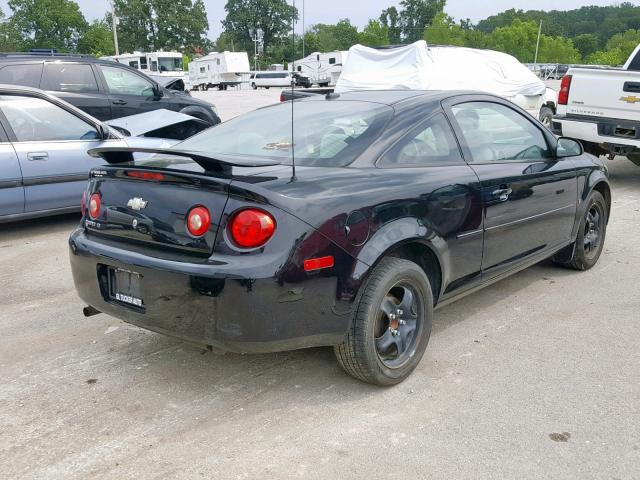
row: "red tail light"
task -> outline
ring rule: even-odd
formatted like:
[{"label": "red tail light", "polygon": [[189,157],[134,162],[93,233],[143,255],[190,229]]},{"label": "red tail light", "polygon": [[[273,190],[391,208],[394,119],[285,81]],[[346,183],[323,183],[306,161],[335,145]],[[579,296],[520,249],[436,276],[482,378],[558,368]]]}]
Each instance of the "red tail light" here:
[{"label": "red tail light", "polygon": [[570,89],[572,77],[571,75],[565,75],[562,79],[559,93],[558,94],[558,105],[567,105],[568,103]]},{"label": "red tail light", "polygon": [[280,96],[280,102],[284,102],[285,101],[285,97],[283,93],[281,93]]},{"label": "red tail light", "polygon": [[208,209],[202,206],[198,206],[191,209],[188,214],[186,224],[188,230],[194,237],[199,237],[205,234],[211,225],[211,217]]},{"label": "red tail light", "polygon": [[276,224],[274,218],[266,212],[256,209],[247,209],[237,212],[233,217],[230,224],[230,232],[233,242],[238,246],[242,248],[256,248],[266,244],[276,230]]},{"label": "red tail light", "polygon": [[95,219],[99,217],[101,206],[101,199],[99,193],[95,193],[90,197],[89,206],[89,214],[91,218]]},{"label": "red tail light", "polygon": [[81,204],[81,212],[82,216],[84,216],[86,212],[86,208],[87,194],[85,190],[82,195]]},{"label": "red tail light", "polygon": [[160,173],[151,172],[133,171],[126,171],[126,175],[133,178],[145,180],[154,180],[159,181],[164,180],[164,175]]}]

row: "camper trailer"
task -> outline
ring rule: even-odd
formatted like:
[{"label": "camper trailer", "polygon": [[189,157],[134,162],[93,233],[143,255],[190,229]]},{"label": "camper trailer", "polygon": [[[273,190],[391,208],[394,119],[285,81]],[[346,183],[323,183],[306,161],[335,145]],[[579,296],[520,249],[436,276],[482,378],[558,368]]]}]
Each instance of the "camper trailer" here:
[{"label": "camper trailer", "polygon": [[289,69],[310,79],[311,83],[323,87],[336,84],[342,70],[342,65],[347,60],[348,51],[335,51],[326,53],[315,52],[301,59],[289,64]]},{"label": "camper trailer", "polygon": [[[185,78],[185,73],[183,70],[183,57],[181,53],[160,51],[154,52],[141,52],[137,51],[132,53],[126,53],[116,56],[102,57],[102,59],[109,60],[124,64],[141,71],[161,85],[170,88],[172,84],[184,82]],[[182,83],[182,90],[184,87],[184,83]]]},{"label": "camper trailer", "polygon": [[193,90],[206,90],[216,87],[221,90],[225,90],[230,86],[236,86],[248,81],[250,68],[248,56],[246,52],[214,52],[190,62],[189,67],[189,82]]}]

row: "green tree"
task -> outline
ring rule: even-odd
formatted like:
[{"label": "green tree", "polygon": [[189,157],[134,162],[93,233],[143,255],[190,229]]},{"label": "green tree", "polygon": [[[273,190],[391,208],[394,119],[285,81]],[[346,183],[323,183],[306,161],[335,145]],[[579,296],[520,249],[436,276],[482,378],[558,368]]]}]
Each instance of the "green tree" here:
[{"label": "green tree", "polygon": [[222,23],[225,31],[234,41],[238,50],[253,51],[254,47],[250,34],[251,29],[262,29],[264,48],[266,52],[270,46],[278,37],[285,36],[291,31],[292,20],[297,17],[297,9],[287,4],[286,0],[228,0],[225,6],[226,16]]},{"label": "green tree", "polygon": [[538,58],[538,63],[561,63],[565,64],[578,63],[582,58],[579,51],[575,47],[571,39],[563,37],[554,37],[543,35],[541,35],[540,48]]},{"label": "green tree", "polygon": [[314,50],[326,52],[337,50],[347,50],[353,45],[359,43],[359,35],[356,27],[352,25],[348,19],[342,19],[336,25],[324,24],[316,24],[311,27],[308,32],[316,37],[312,42],[315,46]]},{"label": "green tree", "polygon": [[77,52],[84,54],[91,54],[98,57],[102,56],[113,55],[115,54],[113,34],[109,24],[104,20],[96,20],[79,36],[77,47]]},{"label": "green tree", "polygon": [[453,18],[443,12],[439,12],[434,18],[430,26],[425,29],[424,38],[428,44],[437,45],[449,45],[464,46],[466,42],[465,33],[461,26],[456,24]]},{"label": "green tree", "polygon": [[606,51],[599,51],[595,52],[587,57],[586,63],[590,64],[599,65],[608,65],[615,66],[622,65],[626,61],[626,57],[622,57],[620,50],[610,50]]},{"label": "green tree", "polygon": [[211,42],[205,37],[209,27],[203,0],[116,0],[116,13],[119,19],[118,33],[122,51],[145,50],[176,50],[192,52],[201,50],[205,47],[210,47]]},{"label": "green tree", "polygon": [[13,13],[10,22],[22,38],[23,48],[57,48],[64,51],[72,51],[76,48],[79,36],[87,27],[87,23],[79,8],[78,4],[71,0],[9,0],[8,4]]},{"label": "green tree", "polygon": [[359,43],[368,46],[374,46],[389,45],[389,28],[382,25],[381,21],[371,19],[359,35]]},{"label": "green tree", "polygon": [[510,25],[496,28],[488,37],[488,46],[493,49],[507,53],[514,56],[523,63],[532,62],[534,61],[536,43],[537,41],[538,28],[534,22],[523,21],[516,18]]},{"label": "green tree", "polygon": [[619,33],[611,37],[607,43],[604,51],[593,52],[587,59],[587,63],[593,64],[614,65],[620,65],[624,64],[637,45],[640,44],[640,30],[631,29],[621,33]]},{"label": "green tree", "polygon": [[0,51],[8,52],[15,51],[19,51],[23,50],[24,39],[19,31],[16,27],[15,23],[6,17],[1,8],[0,10]]},{"label": "green tree", "polygon": [[401,38],[402,32],[401,28],[399,24],[400,18],[399,12],[395,6],[392,6],[384,10],[383,10],[379,18],[381,25],[388,30],[388,35],[389,43],[394,45],[396,44],[400,44],[402,40]]},{"label": "green tree", "polygon": [[403,0],[399,3],[402,9],[400,13],[400,24],[402,31],[404,42],[414,42],[423,38],[425,27],[430,25],[437,14],[443,11],[446,4],[446,0]]},{"label": "green tree", "polygon": [[579,52],[582,58],[586,58],[593,53],[598,50],[599,42],[598,36],[592,33],[586,33],[576,36],[573,40],[574,46]]}]

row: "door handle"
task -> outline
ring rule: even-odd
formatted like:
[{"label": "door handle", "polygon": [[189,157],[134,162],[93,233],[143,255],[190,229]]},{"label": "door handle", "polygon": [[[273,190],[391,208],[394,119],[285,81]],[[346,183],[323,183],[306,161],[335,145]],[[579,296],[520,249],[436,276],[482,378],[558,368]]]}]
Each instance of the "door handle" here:
[{"label": "door handle", "polygon": [[509,196],[514,192],[511,188],[501,188],[492,192],[492,196],[498,199],[503,202],[508,200]]},{"label": "door handle", "polygon": [[126,105],[127,103],[126,101],[122,100],[114,100],[112,103],[115,105]]},{"label": "door handle", "polygon": [[27,159],[30,161],[44,161],[48,160],[49,157],[47,152],[31,152],[27,153]]}]

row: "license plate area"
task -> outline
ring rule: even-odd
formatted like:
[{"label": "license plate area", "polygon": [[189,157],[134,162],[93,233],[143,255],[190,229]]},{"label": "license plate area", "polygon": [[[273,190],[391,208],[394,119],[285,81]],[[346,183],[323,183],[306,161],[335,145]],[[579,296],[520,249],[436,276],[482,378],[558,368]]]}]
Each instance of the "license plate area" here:
[{"label": "license plate area", "polygon": [[114,267],[107,266],[102,268],[106,278],[106,297],[109,302],[114,303],[128,307],[140,312],[145,312],[145,306],[142,288],[142,275],[136,272],[130,270]]}]

